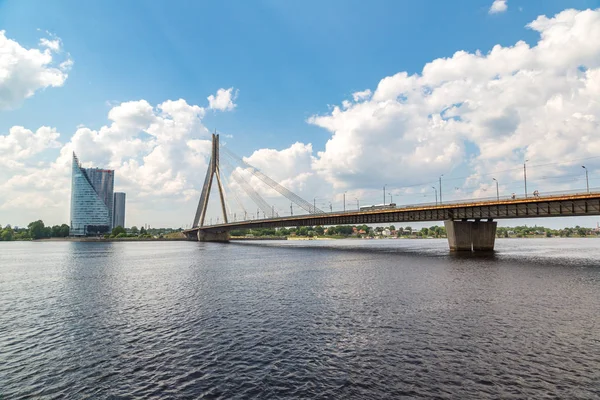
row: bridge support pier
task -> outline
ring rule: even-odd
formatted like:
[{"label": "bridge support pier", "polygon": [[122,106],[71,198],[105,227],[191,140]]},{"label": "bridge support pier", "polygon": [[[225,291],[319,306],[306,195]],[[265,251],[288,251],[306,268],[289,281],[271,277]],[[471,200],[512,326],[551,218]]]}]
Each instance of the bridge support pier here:
[{"label": "bridge support pier", "polygon": [[478,252],[494,250],[497,222],[493,221],[461,221],[448,220],[444,221],[449,245],[451,251],[473,251]]},{"label": "bridge support pier", "polygon": [[198,230],[197,239],[201,242],[230,242],[230,231],[212,231]]}]

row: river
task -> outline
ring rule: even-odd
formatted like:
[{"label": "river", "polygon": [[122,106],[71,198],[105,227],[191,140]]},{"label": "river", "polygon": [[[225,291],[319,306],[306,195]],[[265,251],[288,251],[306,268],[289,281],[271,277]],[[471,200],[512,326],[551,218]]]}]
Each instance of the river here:
[{"label": "river", "polygon": [[343,399],[424,398],[540,398],[591,399],[600,397],[600,239],[498,239],[494,255],[449,254],[446,240],[359,240],[242,242],[226,244],[185,242],[20,242],[0,243],[0,399],[53,398],[223,398],[334,398]]}]

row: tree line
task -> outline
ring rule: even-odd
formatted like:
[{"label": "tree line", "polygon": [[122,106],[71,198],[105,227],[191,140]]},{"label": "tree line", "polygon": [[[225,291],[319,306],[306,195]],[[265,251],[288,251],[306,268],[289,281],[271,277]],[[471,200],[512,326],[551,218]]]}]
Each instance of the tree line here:
[{"label": "tree line", "polygon": [[[424,227],[416,231],[410,226],[396,228],[393,224],[387,227],[371,227],[367,225],[340,225],[326,227],[318,226],[283,228],[271,228],[237,229],[230,232],[233,237],[285,237],[289,236],[310,237],[330,237],[335,238],[358,237],[416,237],[420,238],[425,237],[441,238],[446,236],[446,229],[442,226]],[[579,226],[556,229],[547,228],[540,226],[517,226],[515,227],[498,227],[496,233],[499,238],[517,237],[581,237],[596,236],[600,234],[599,230]],[[41,219],[28,224],[27,228],[14,228],[10,225],[0,226],[0,241],[27,240],[33,240],[49,238],[63,238],[69,236],[69,225],[65,224],[50,226],[46,226]],[[156,237],[161,238],[181,231],[181,228],[149,228],[132,226],[130,229],[119,226],[114,228],[110,234],[103,235],[107,238],[149,238]]]},{"label": "tree line", "polygon": [[231,236],[238,237],[285,237],[289,236],[310,237],[334,237],[338,238],[355,237],[361,238],[366,237],[388,236],[403,237],[445,237],[446,232],[444,227],[437,226],[433,226],[429,228],[424,227],[417,231],[412,229],[410,226],[397,228],[393,225],[386,227],[371,227],[367,225],[340,225],[326,227],[320,226],[316,226],[284,228],[266,228],[244,229],[231,230]]},{"label": "tree line", "polygon": [[63,238],[69,236],[69,225],[66,224],[50,226],[46,226],[42,220],[38,220],[28,224],[27,228],[12,228],[11,225],[6,225],[3,229],[0,225],[0,241],[27,240],[50,238]]},{"label": "tree line", "polygon": [[[9,241],[34,240],[52,238],[64,238],[69,236],[70,226],[65,224],[50,226],[46,226],[42,220],[38,220],[28,224],[27,227],[14,227],[7,225],[3,227],[0,224],[0,241]],[[110,234],[104,235],[104,238],[148,238],[157,237],[161,238],[182,231],[181,228],[174,229],[172,228],[149,228],[132,226],[131,228],[124,228],[119,226],[114,228]]]}]

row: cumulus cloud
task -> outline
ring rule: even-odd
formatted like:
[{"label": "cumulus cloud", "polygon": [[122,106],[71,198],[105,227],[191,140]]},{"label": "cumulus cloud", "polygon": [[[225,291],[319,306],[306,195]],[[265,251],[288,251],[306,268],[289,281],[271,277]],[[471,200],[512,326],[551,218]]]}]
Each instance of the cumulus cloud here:
[{"label": "cumulus cloud", "polygon": [[56,58],[61,48],[60,39],[56,38],[50,39],[44,38],[40,39],[40,49],[27,49],[14,40],[7,38],[5,31],[0,30],[0,109],[10,109],[18,106],[27,98],[32,96],[36,91],[50,87],[61,87],[68,77],[68,73],[73,61],[68,57],[61,60]]},{"label": "cumulus cloud", "polygon": [[46,149],[60,147],[60,143],[57,140],[60,135],[54,128],[48,127],[41,127],[35,132],[20,126],[13,126],[9,131],[8,135],[4,135],[0,136],[0,162],[5,161],[17,161],[30,158]]},{"label": "cumulus cloud", "polygon": [[490,14],[502,13],[506,11],[508,8],[507,4],[507,0],[494,0],[488,12]]},{"label": "cumulus cloud", "polygon": [[224,111],[228,111],[233,110],[237,105],[233,102],[237,97],[237,91],[233,92],[233,88],[226,89],[221,88],[217,92],[216,96],[212,95],[208,96],[209,106],[210,109]]},{"label": "cumulus cloud", "polygon": [[[347,207],[356,207],[355,203],[381,203],[384,183],[398,203],[434,201],[433,184],[437,189],[439,176],[444,175],[444,199],[495,196],[494,176],[499,180],[501,194],[508,195],[513,191],[521,193],[523,185],[523,160],[528,159],[529,188],[547,192],[586,186],[580,163],[572,160],[587,159],[588,169],[600,172],[597,156],[600,150],[600,104],[597,100],[600,93],[600,11],[584,11],[566,10],[552,17],[541,16],[526,26],[539,33],[540,38],[533,46],[521,41],[507,47],[497,45],[486,53],[459,51],[450,57],[433,60],[425,65],[420,73],[410,75],[404,71],[381,79],[375,89],[356,92],[326,113],[310,117],[307,122],[327,130],[331,135],[323,150],[315,152],[310,144],[296,143],[285,149],[259,149],[245,160],[309,201],[316,195],[318,208],[328,209],[330,200],[338,210],[345,191]],[[279,212],[287,213],[285,201],[277,201],[276,193],[251,177],[252,183]]]},{"label": "cumulus cloud", "polygon": [[[426,64],[420,74],[399,73],[382,79],[367,101],[362,93],[353,95],[353,102],[346,100],[326,114],[312,116],[307,121],[332,133],[323,151],[318,152],[313,163],[314,170],[337,188],[367,188],[383,182],[404,186],[435,179],[442,174],[451,175],[452,171],[460,167],[479,173],[501,170],[517,166],[526,158],[538,163],[594,157],[600,149],[600,104],[597,100],[600,93],[600,10],[566,10],[552,17],[541,16],[527,26],[541,35],[539,40],[533,47],[522,41],[508,47],[496,45],[488,53],[459,51],[449,58],[440,58]],[[567,174],[573,163],[538,171],[532,166],[531,179],[554,175]],[[476,174],[456,187],[486,185]],[[517,168],[503,178],[504,182],[519,181],[522,171]],[[548,181],[548,190],[565,188],[570,185],[559,186]]]},{"label": "cumulus cloud", "polygon": [[370,89],[366,89],[366,90],[353,93],[353,95],[352,95],[355,102],[356,102],[368,99],[371,95],[372,94]]},{"label": "cumulus cloud", "polygon": [[[51,221],[57,218],[56,211],[59,207],[65,214],[57,223],[68,217],[72,151],[76,152],[84,167],[102,167],[116,170],[115,185],[117,190],[128,192],[128,215],[134,220],[145,212],[149,214],[155,212],[155,206],[177,211],[180,204],[186,204],[193,208],[198,197],[211,149],[208,131],[201,121],[206,112],[204,107],[189,104],[183,99],[165,101],[155,106],[144,100],[124,102],[116,105],[108,112],[109,123],[96,129],[80,125],[67,143],[62,144],[58,142],[59,135],[54,128],[42,127],[35,132],[18,126],[12,127],[6,135],[0,135],[0,160],[12,170],[0,169],[0,211],[23,210],[26,204],[45,208],[36,210],[49,215],[39,215],[35,218],[46,217]],[[32,161],[35,154],[61,147],[53,162]],[[166,220],[164,226],[172,226]]]}]

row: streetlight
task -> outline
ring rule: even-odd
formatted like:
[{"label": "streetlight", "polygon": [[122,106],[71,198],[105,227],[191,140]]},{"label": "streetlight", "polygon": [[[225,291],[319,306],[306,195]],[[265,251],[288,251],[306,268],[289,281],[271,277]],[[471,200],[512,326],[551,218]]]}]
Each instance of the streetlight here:
[{"label": "streetlight", "polygon": [[433,186],[431,187],[434,189],[435,193],[435,202],[436,206],[438,205],[437,196],[437,189]]},{"label": "streetlight", "polygon": [[386,195],[385,191],[387,184],[384,184],[383,189],[383,205],[385,205],[386,199]]},{"label": "streetlight", "polygon": [[313,200],[313,213],[316,213],[316,196]]},{"label": "streetlight", "polygon": [[439,180],[439,194],[440,204],[442,204],[442,182],[441,177],[442,179],[443,175],[444,174],[440,175]]},{"label": "streetlight", "polygon": [[499,201],[499,191],[498,180],[495,178],[491,178],[496,182],[497,196],[497,201]]},{"label": "streetlight", "polygon": [[343,212],[347,211],[345,210],[346,202],[346,195],[347,191],[345,191],[343,195]]},{"label": "streetlight", "polygon": [[526,162],[530,161],[528,159],[524,161],[524,181],[525,195],[526,199],[528,197],[527,190],[526,173]]},{"label": "streetlight", "polygon": [[330,212],[332,212],[332,204],[330,201],[329,204]]},{"label": "streetlight", "polygon": [[390,204],[393,204],[393,194],[391,193],[389,193],[390,199]]},{"label": "streetlight", "polygon": [[360,210],[359,201],[359,199],[358,198],[354,198],[356,199],[357,206],[357,210]]},{"label": "streetlight", "polygon": [[587,193],[591,192],[589,190],[589,186],[588,171],[586,167],[584,166],[581,167],[584,169],[585,169],[586,177],[586,183]]}]

